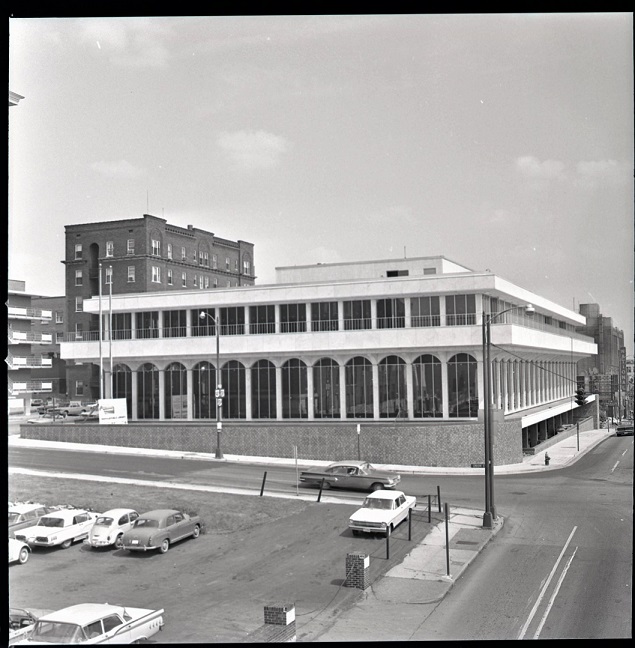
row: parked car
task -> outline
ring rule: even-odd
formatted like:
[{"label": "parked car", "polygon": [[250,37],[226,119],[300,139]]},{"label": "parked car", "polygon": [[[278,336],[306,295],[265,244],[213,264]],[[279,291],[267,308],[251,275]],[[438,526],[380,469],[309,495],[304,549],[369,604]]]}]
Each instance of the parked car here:
[{"label": "parked car", "polygon": [[59,412],[64,416],[77,416],[82,415],[88,412],[96,403],[89,404],[79,401],[70,401],[60,405],[58,407]]},{"label": "parked car", "polygon": [[632,420],[624,420],[618,424],[616,430],[616,436],[634,435],[634,424]]},{"label": "parked car", "polygon": [[162,630],[164,609],[156,610],[130,607],[105,603],[84,603],[71,606],[39,617],[32,630],[18,645],[39,644],[122,644],[143,643]]},{"label": "parked car", "polygon": [[87,537],[90,530],[99,514],[94,512],[81,509],[68,508],[59,510],[45,515],[40,518],[36,525],[19,530],[15,535],[16,539],[26,542],[31,547],[47,547],[60,546],[65,549],[71,546],[73,542],[81,540]]},{"label": "parked car", "polygon": [[135,522],[131,530],[124,533],[122,540],[122,548],[131,551],[147,551],[159,549],[161,553],[166,553],[172,543],[188,537],[198,538],[202,526],[202,522],[199,516],[172,509],[161,509],[143,513]]},{"label": "parked car", "polygon": [[26,503],[17,503],[9,506],[8,515],[8,522],[9,538],[15,537],[15,532],[26,527],[33,526],[42,516],[55,510],[54,507],[47,506],[37,503],[30,502]]},{"label": "parked car", "polygon": [[388,535],[404,520],[408,518],[409,511],[416,506],[416,497],[408,496],[400,491],[392,491],[378,490],[368,495],[365,499],[362,507],[355,512],[349,519],[349,527],[355,536],[361,532],[372,533],[381,533]]},{"label": "parked car", "polygon": [[8,563],[17,562],[23,564],[27,562],[31,551],[29,545],[22,541],[13,538],[9,538],[8,557]]},{"label": "parked car", "polygon": [[23,639],[31,632],[36,621],[42,616],[53,611],[51,610],[42,610],[31,608],[17,608],[9,607],[9,645],[12,645]]},{"label": "parked car", "polygon": [[369,490],[373,491],[394,488],[401,480],[400,474],[376,469],[370,463],[363,461],[344,461],[333,463],[324,467],[313,467],[300,473],[299,481],[305,484],[319,486],[324,479],[324,488],[339,488]]},{"label": "parked car", "polygon": [[123,534],[132,528],[134,522],[139,518],[139,514],[136,510],[125,508],[117,508],[105,512],[101,515],[97,517],[93,526],[90,530],[87,538],[83,542],[93,548],[108,547],[113,547],[120,548],[122,545]]}]

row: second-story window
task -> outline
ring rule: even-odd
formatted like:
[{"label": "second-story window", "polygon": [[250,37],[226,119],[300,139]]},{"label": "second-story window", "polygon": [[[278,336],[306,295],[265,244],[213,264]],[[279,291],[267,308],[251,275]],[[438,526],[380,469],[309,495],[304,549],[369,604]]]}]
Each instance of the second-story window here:
[{"label": "second-story window", "polygon": [[193,282],[194,287],[197,287],[198,285],[198,275],[194,273]]},{"label": "second-story window", "polygon": [[184,261],[186,260],[186,249],[183,245],[181,248],[181,260]]},{"label": "second-story window", "polygon": [[75,312],[83,312],[83,298],[80,296],[75,298]]},{"label": "second-story window", "polygon": [[167,246],[167,255],[168,259],[172,259],[173,257],[173,247],[171,243],[168,243]]},{"label": "second-story window", "polygon": [[83,284],[83,271],[81,270],[76,270],[75,273],[75,286],[82,286]]},{"label": "second-story window", "polygon": [[105,281],[106,285],[111,285],[113,282],[113,271],[112,267],[107,267],[106,270]]},{"label": "second-story window", "polygon": [[152,239],[152,255],[155,256],[161,256],[161,245],[160,241],[156,239]]},{"label": "second-story window", "polygon": [[161,268],[157,266],[152,266],[152,282],[155,283],[161,283]]},{"label": "second-story window", "polygon": [[209,267],[209,254],[208,252],[204,252],[204,260],[203,264],[205,267]]},{"label": "second-story window", "polygon": [[472,325],[476,323],[476,305],[475,294],[459,294],[455,295],[448,295],[445,297],[446,307],[446,325],[451,326]]},{"label": "second-story window", "polygon": [[131,255],[135,253],[135,243],[134,239],[128,239],[127,242],[127,255]]},{"label": "second-story window", "polygon": [[107,241],[106,244],[106,257],[110,257],[114,256],[114,242],[112,241]]},{"label": "second-story window", "polygon": [[64,320],[63,319],[63,313],[58,311],[56,311],[55,314],[55,323],[58,324],[62,324]]},{"label": "second-story window", "polygon": [[187,287],[187,274],[186,272],[182,272],[182,287]]},{"label": "second-story window", "polygon": [[75,251],[75,257],[74,255],[75,260],[80,260],[84,257],[83,256],[82,244],[75,244],[74,253]]},{"label": "second-story window", "polygon": [[228,257],[226,257],[225,262],[225,268],[226,270],[230,270],[230,258]]},{"label": "second-story window", "polygon": [[167,272],[167,284],[169,285],[173,285],[173,271],[170,269],[168,269]]},{"label": "second-story window", "polygon": [[212,257],[212,267],[213,269],[217,269],[218,263],[218,258],[216,254],[213,254]]},{"label": "second-story window", "polygon": [[135,266],[128,266],[127,271],[127,282],[130,283],[134,283],[136,280],[136,273]]}]

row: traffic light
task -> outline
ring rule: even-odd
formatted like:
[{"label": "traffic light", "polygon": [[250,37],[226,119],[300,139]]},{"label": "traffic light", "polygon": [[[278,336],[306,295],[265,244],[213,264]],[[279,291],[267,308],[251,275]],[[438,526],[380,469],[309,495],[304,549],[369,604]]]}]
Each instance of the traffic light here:
[{"label": "traffic light", "polygon": [[584,405],[586,402],[586,396],[585,392],[583,388],[578,388],[576,391],[575,398],[577,405],[580,406]]}]

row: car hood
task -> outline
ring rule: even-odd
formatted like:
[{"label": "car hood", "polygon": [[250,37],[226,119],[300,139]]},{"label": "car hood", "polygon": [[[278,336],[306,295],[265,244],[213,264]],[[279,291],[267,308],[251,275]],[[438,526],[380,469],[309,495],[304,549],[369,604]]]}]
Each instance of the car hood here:
[{"label": "car hood", "polygon": [[383,522],[391,519],[395,511],[388,510],[361,508],[350,516],[350,521],[363,522]]}]

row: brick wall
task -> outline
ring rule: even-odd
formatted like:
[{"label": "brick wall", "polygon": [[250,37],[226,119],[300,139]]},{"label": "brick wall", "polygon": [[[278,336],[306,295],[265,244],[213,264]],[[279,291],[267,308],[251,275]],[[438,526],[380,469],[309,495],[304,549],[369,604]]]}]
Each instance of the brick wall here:
[{"label": "brick wall", "polygon": [[[409,422],[389,423],[373,423],[361,423],[360,446],[360,457],[372,463],[400,465],[464,467],[484,462],[483,423],[460,423],[438,422],[427,424]],[[358,458],[357,423],[283,423],[224,422],[221,437],[221,447],[224,454],[269,457],[293,458],[296,445],[299,460],[306,461],[318,460],[333,461]],[[137,422],[126,425],[58,424],[21,425],[21,437],[26,438],[128,447],[160,449],[188,452],[214,453],[216,446],[216,423],[164,422]],[[494,458],[496,466],[522,462],[522,440],[520,420],[495,423],[494,429]]]}]

